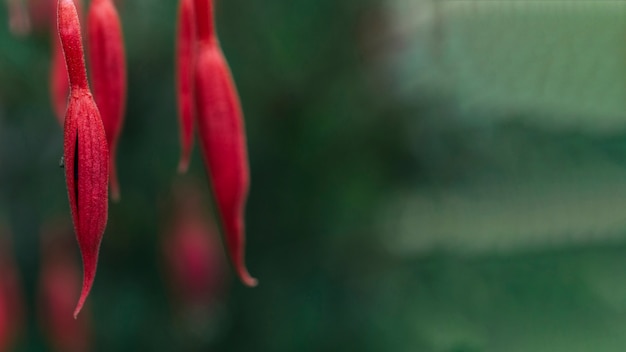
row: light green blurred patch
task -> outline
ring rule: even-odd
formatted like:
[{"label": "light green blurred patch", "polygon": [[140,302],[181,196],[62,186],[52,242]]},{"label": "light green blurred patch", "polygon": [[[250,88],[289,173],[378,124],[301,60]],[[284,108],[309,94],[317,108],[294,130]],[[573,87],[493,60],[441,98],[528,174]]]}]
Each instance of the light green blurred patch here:
[{"label": "light green blurred patch", "polygon": [[583,160],[578,164],[566,165],[555,160],[555,169],[537,168],[528,171],[528,177],[512,177],[500,179],[496,182],[478,182],[463,186],[438,189],[429,187],[400,195],[387,204],[381,232],[391,239],[390,246],[395,252],[408,254],[429,252],[433,250],[452,250],[467,253],[515,252],[614,241],[624,241],[626,234],[626,170],[606,160]]},{"label": "light green blurred patch", "polygon": [[626,1],[526,1],[522,0],[484,1],[460,0],[394,0],[389,3],[393,20],[392,36],[389,41],[402,43],[391,64],[398,83],[408,98],[418,90],[440,90],[454,99],[463,116],[474,122],[494,122],[510,118],[517,112],[523,112],[528,122],[541,126],[563,128],[577,128],[602,132],[626,128]]}]

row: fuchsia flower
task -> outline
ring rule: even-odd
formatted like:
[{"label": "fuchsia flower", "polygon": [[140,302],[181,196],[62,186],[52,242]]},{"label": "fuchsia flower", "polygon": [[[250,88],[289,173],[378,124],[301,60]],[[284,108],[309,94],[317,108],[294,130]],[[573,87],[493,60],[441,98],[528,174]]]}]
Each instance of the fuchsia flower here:
[{"label": "fuchsia flower", "polygon": [[90,314],[83,309],[81,316],[75,319],[68,313],[73,309],[81,284],[80,270],[75,259],[69,242],[65,240],[71,233],[69,226],[58,224],[52,224],[42,230],[42,252],[41,269],[39,281],[38,303],[39,319],[41,327],[54,351],[65,352],[80,352],[90,350],[91,340],[91,329]]},{"label": "fuchsia flower", "polygon": [[[64,128],[64,161],[66,185],[74,228],[82,256],[83,278],[80,294],[74,313],[75,319],[85,303],[94,281],[100,246],[108,217],[108,182],[111,177],[111,198],[120,199],[115,159],[123,121],[126,99],[126,69],[124,45],[120,20],[112,0],[92,0],[88,20],[89,55],[94,97],[90,91],[85,64],[79,15],[81,0],[32,0],[30,10],[38,25],[45,24],[51,1],[58,1],[56,21],[50,77],[50,89],[55,114]],[[198,127],[201,150],[214,195],[215,203],[227,249],[236,272],[246,286],[257,286],[257,280],[250,275],[245,265],[245,239],[244,218],[250,180],[246,139],[243,115],[237,91],[227,62],[223,54],[215,31],[212,0],[180,0],[177,42],[177,91],[181,145],[179,172],[184,173],[188,169],[193,142],[194,121]],[[183,191],[184,197],[176,200],[176,215],[171,234],[166,239],[166,252],[173,281],[178,289],[178,295],[189,301],[201,301],[222,285],[221,263],[212,234],[215,229],[200,214],[200,202],[196,197],[196,191]],[[61,316],[77,286],[76,272],[64,252],[45,248],[41,284],[42,320],[54,345],[61,351],[84,350],[88,344],[87,333],[79,330]],[[8,338],[8,317],[16,316],[13,305],[4,301],[9,295],[2,278],[13,275],[5,272],[0,262],[0,352]],[[22,0],[7,0],[16,22],[23,14],[28,19]]]},{"label": "fuchsia flower", "polygon": [[58,0],[58,29],[67,65],[71,89],[64,127],[64,151],[65,175],[74,227],[83,259],[83,282],[81,294],[74,314],[75,318],[80,311],[88,295],[94,281],[100,245],[107,221],[108,205],[108,175],[109,155],[104,127],[97,108],[89,89],[84,61],[80,25],[76,8],[72,0]]},{"label": "fuchsia flower", "polygon": [[120,192],[116,169],[115,157],[124,117],[126,93],[126,68],[123,37],[119,17],[112,0],[92,0],[88,16],[88,48],[94,97],[101,115],[106,134],[110,152],[110,164],[111,198],[116,201],[120,199]]},{"label": "fuchsia flower", "polygon": [[198,44],[195,79],[197,118],[200,140],[206,168],[210,178],[228,250],[235,269],[243,283],[248,286],[257,286],[257,280],[250,275],[245,265],[245,244],[244,211],[249,185],[248,159],[243,117],[237,92],[227,63],[222,53],[214,27],[212,0],[194,0],[195,7]]}]

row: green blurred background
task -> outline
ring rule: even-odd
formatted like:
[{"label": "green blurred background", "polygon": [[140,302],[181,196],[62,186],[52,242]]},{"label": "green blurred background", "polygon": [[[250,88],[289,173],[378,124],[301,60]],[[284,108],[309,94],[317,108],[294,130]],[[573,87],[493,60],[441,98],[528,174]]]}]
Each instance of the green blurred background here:
[{"label": "green blurred background", "polygon": [[[427,352],[530,351],[618,351],[626,346],[626,157],[626,5],[613,1],[327,0],[219,1],[216,14],[221,42],[239,90],[246,119],[252,181],[247,211],[247,260],[251,273],[261,281],[256,289],[243,288],[229,269],[229,290],[208,327],[181,322],[172,312],[167,279],[163,276],[160,237],[167,223],[172,187],[181,177],[176,174],[179,150],[174,80],[175,1],[125,0],[120,8],[127,46],[129,81],[127,115],[118,155],[122,202],[111,206],[96,281],[89,299],[93,314],[95,351],[423,351]],[[39,230],[51,217],[70,216],[62,170],[57,166],[62,152],[62,133],[52,112],[48,89],[50,46],[48,32],[19,38],[8,32],[6,8],[0,9],[0,218],[12,227],[14,251],[26,297],[28,323],[15,351],[47,351],[46,342],[37,324],[35,300],[39,268]],[[209,189],[196,142],[190,173],[200,180],[208,199]]]}]

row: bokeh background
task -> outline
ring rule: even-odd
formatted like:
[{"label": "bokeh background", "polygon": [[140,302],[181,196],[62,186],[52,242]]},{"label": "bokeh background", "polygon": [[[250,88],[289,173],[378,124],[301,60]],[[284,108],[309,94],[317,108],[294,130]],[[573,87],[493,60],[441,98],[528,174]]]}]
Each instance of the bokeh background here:
[{"label": "bokeh background", "polygon": [[[176,1],[124,0],[120,5],[128,58],[129,86],[126,120],[117,159],[123,201],[110,205],[109,224],[102,244],[98,275],[89,300],[93,351],[400,351],[415,352],[616,351],[626,347],[626,40],[626,4],[618,1],[326,0],[218,1],[216,13],[219,36],[240,93],[246,120],[252,181],[247,211],[247,260],[251,273],[261,281],[257,289],[244,288],[227,265],[217,266],[225,276],[210,309],[180,313],[163,258],[163,239],[171,225],[177,183],[197,182],[210,220],[210,191],[196,143],[189,176],[176,175],[179,148],[173,68]],[[37,301],[46,223],[70,218],[62,169],[58,166],[62,151],[62,131],[54,117],[49,98],[50,33],[43,31],[20,37],[9,32],[6,7],[0,11],[0,220],[12,235],[2,255],[14,257],[25,307],[22,327],[11,351],[50,351],[50,343],[41,329]]]}]

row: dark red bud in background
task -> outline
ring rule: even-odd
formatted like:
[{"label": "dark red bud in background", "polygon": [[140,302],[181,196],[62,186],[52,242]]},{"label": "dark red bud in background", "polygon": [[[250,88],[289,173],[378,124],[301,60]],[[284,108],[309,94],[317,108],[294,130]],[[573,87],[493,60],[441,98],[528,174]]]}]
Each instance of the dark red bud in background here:
[{"label": "dark red bud in background", "polygon": [[23,326],[24,320],[24,312],[21,288],[16,265],[10,252],[11,244],[9,232],[6,228],[0,225],[0,352],[12,351]]},{"label": "dark red bud in background", "polygon": [[245,262],[245,241],[244,214],[249,185],[249,175],[247,149],[243,117],[237,92],[228,66],[215,35],[212,14],[212,2],[208,0],[195,0],[196,20],[199,43],[195,77],[197,116],[199,134],[205,165],[212,184],[212,188],[231,260],[238,275],[244,284],[251,287],[257,285],[257,280],[249,275]]},{"label": "dark red bud in background", "polygon": [[106,225],[108,209],[108,193],[109,157],[105,131],[96,105],[89,90],[83,54],[83,49],[78,14],[72,0],[58,0],[58,27],[67,65],[71,89],[69,102],[64,125],[64,156],[66,181],[74,228],[82,255],[83,265],[83,284],[78,304],[74,313],[75,318],[80,311],[91,289],[95,276],[100,245]]},{"label": "dark red bud in background", "polygon": [[74,255],[73,250],[71,226],[62,222],[46,225],[42,232],[42,245],[41,268],[39,279],[38,304],[39,323],[52,349],[61,352],[82,352],[91,350],[91,316],[87,305],[83,309],[82,313],[76,320],[69,314],[74,308],[81,285],[81,275],[77,260]]},{"label": "dark red bud in background", "polygon": [[210,307],[221,294],[224,288],[224,258],[215,227],[202,203],[200,190],[190,183],[176,186],[174,197],[174,209],[170,224],[167,231],[163,236],[163,249],[168,280],[176,300],[187,307]]},{"label": "dark red bud in background", "polygon": [[123,35],[118,14],[114,4],[111,0],[92,0],[88,15],[88,49],[92,84],[94,96],[105,128],[110,154],[110,166],[111,198],[115,201],[119,200],[120,193],[115,160],[118,142],[123,124],[126,96],[126,68]]},{"label": "dark red bud in background", "polygon": [[50,90],[53,109],[56,117],[60,125],[63,126],[67,107],[69,92],[69,83],[67,69],[60,42],[56,31],[53,31],[53,48],[50,75]]},{"label": "dark red bud in background", "polygon": [[178,110],[180,131],[181,153],[178,168],[178,173],[186,173],[188,169],[190,160],[193,143],[193,133],[195,108],[194,95],[194,82],[193,78],[195,69],[194,65],[195,61],[196,42],[195,37],[195,17],[193,5],[193,0],[180,0],[179,4],[178,17],[176,60]]},{"label": "dark red bud in background", "polygon": [[[31,21],[31,26],[34,31],[41,32],[48,32],[51,28],[55,28],[56,18],[56,0],[27,0],[28,11]],[[52,33],[56,33],[55,29]]]}]

